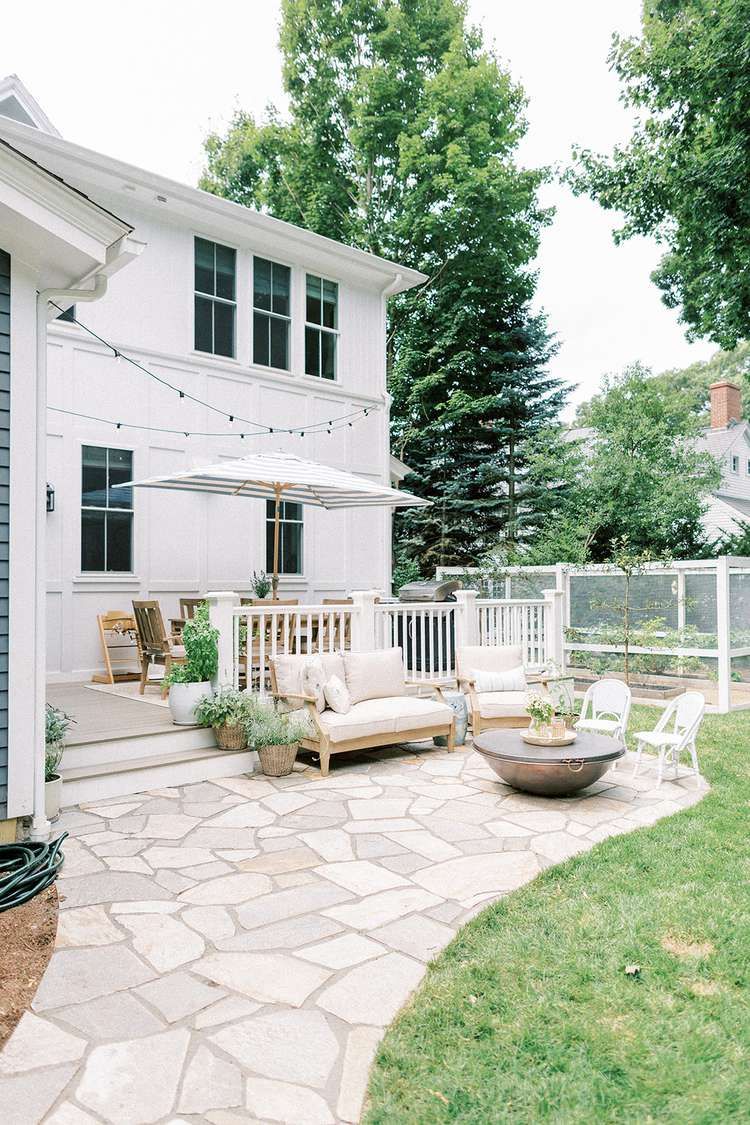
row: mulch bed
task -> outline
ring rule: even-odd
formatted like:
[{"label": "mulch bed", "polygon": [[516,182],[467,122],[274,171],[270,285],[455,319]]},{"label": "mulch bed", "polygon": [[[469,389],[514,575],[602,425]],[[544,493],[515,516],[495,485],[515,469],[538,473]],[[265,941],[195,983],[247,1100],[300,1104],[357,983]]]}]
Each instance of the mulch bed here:
[{"label": "mulch bed", "polygon": [[9,1037],[23,1014],[30,1006],[53,951],[57,927],[58,903],[57,892],[53,884],[29,902],[0,913],[0,1049]]}]

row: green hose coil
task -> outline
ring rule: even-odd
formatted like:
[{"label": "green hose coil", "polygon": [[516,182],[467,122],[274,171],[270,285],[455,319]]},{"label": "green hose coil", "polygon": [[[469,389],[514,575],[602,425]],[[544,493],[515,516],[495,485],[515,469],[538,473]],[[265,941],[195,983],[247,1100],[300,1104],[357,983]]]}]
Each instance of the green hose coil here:
[{"label": "green hose coil", "polygon": [[54,881],[64,860],[61,845],[69,833],[65,832],[51,843],[37,842],[14,843],[0,846],[0,913],[29,901]]}]

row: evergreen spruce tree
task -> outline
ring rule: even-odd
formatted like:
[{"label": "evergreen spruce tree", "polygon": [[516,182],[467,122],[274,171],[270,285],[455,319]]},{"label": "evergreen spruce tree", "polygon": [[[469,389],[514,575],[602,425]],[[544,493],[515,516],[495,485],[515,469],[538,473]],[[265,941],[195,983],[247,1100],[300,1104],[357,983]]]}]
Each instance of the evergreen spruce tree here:
[{"label": "evergreen spruce tree", "polygon": [[512,544],[535,527],[534,492],[525,486],[526,441],[557,414],[565,392],[544,370],[553,349],[544,317],[531,309],[536,279],[531,269],[541,228],[549,217],[536,200],[544,172],[519,168],[514,156],[525,129],[523,92],[483,46],[480,33],[467,25],[464,0],[283,0],[280,38],[290,120],[271,110],[263,123],[239,113],[224,136],[209,136],[203,187],[311,229],[424,271],[430,279],[422,288],[392,299],[389,304],[388,361],[394,451],[415,470],[404,485],[434,501],[430,508],[401,512],[396,523],[401,559],[413,559],[427,575],[436,564],[469,563],[504,535]]}]

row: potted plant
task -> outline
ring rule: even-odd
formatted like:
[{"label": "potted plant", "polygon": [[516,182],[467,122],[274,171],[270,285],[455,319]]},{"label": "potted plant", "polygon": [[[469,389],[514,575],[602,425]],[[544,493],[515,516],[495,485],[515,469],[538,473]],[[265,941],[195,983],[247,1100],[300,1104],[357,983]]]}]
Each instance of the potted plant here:
[{"label": "potted plant", "polygon": [[195,717],[199,726],[213,728],[218,747],[224,750],[241,751],[246,749],[248,744],[247,735],[248,724],[255,715],[258,705],[255,699],[245,693],[230,687],[224,687],[212,695],[204,696],[195,708]]},{"label": "potted plant", "polygon": [[62,788],[62,779],[58,772],[65,746],[65,737],[70,726],[75,721],[63,711],[48,703],[46,707],[45,758],[45,810],[48,821],[56,819],[60,812]]},{"label": "potted plant", "polygon": [[251,582],[251,588],[256,599],[267,599],[272,590],[272,581],[263,570],[259,573],[254,571]]},{"label": "potted plant", "polygon": [[205,603],[198,607],[193,618],[185,622],[182,637],[186,658],[184,663],[172,665],[169,675],[169,705],[173,721],[177,725],[194,725],[196,721],[195,709],[200,700],[211,693],[211,682],[218,672],[218,630],[209,623],[208,607]]},{"label": "potted plant", "polygon": [[530,729],[540,737],[545,738],[552,738],[552,723],[555,711],[552,702],[537,694],[530,694],[527,700],[526,708],[531,720]]},{"label": "potted plant", "polygon": [[259,703],[247,724],[247,734],[248,742],[258,753],[262,772],[267,775],[277,777],[287,775],[292,772],[300,742],[308,733],[307,725],[293,714],[280,713],[275,706]]}]

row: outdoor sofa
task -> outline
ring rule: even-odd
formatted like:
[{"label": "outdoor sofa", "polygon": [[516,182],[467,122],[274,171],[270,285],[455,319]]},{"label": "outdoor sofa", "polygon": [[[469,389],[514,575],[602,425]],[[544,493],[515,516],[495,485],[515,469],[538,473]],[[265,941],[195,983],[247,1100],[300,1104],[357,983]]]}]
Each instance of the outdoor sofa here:
[{"label": "outdoor sofa", "polygon": [[[445,736],[449,750],[454,750],[454,712],[441,698],[439,687],[406,681],[401,648],[393,648],[374,652],[339,652],[311,655],[278,655],[270,659],[271,686],[275,698],[288,708],[305,707],[311,724],[311,734],[301,742],[303,747],[319,755],[322,776],[327,776],[331,755]],[[344,685],[350,701],[349,709],[336,711],[326,704],[320,711],[320,696],[305,690],[310,674],[306,669],[319,663],[322,668],[322,678],[328,685],[334,677]],[[431,687],[437,697],[424,698],[408,693],[408,688]]]}]

